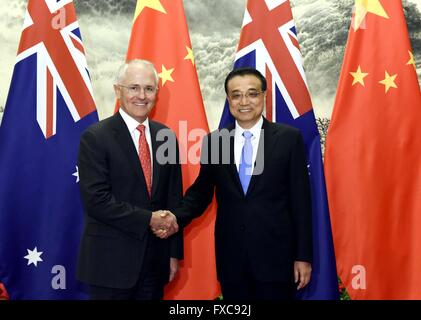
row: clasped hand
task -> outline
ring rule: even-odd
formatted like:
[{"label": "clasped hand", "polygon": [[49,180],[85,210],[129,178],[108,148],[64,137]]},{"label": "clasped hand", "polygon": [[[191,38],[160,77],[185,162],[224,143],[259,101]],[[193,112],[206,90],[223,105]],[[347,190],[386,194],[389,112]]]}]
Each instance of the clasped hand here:
[{"label": "clasped hand", "polygon": [[158,237],[162,239],[166,239],[167,238],[178,231],[179,227],[178,228],[177,220],[174,214],[167,210],[160,210],[152,212],[150,223],[150,226],[154,234]]}]

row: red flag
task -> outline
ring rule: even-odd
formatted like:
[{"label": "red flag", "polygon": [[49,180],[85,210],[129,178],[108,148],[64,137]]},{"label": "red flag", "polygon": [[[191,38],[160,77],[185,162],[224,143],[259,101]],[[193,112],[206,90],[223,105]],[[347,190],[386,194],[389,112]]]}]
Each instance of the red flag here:
[{"label": "red flag", "polygon": [[0,281],[0,300],[8,300],[9,298],[9,297],[5,288],[3,284]]},{"label": "red flag", "polygon": [[[197,76],[182,0],[138,0],[127,56],[127,60],[136,59],[145,59],[154,63],[160,77],[158,101],[152,114],[152,118],[165,124],[175,131],[179,141],[182,161],[187,163],[182,165],[184,189],[188,188],[197,176],[199,169],[199,151],[202,138],[209,130]],[[213,233],[215,218],[215,206],[211,205],[207,212],[185,229],[184,234],[185,259],[181,264],[180,273],[174,281],[166,287],[165,299],[215,299],[219,293],[219,287],[217,283],[214,250],[214,240]]]},{"label": "red flag", "polygon": [[325,164],[327,186],[338,272],[352,299],[421,299],[421,180],[421,96],[401,1],[374,0],[370,1],[357,0],[349,36],[330,127],[328,131]]}]

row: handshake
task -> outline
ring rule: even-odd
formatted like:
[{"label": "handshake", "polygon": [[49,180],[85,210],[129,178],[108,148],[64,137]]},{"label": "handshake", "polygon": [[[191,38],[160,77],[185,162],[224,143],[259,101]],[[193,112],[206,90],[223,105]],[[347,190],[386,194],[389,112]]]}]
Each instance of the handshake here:
[{"label": "handshake", "polygon": [[160,210],[152,212],[150,223],[151,229],[156,236],[162,239],[165,239],[177,232],[179,229],[175,215],[171,212],[167,210]]}]

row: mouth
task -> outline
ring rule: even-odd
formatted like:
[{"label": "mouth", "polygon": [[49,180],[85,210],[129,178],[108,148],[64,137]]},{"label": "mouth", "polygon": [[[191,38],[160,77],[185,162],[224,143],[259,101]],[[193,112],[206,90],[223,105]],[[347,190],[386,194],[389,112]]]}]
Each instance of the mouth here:
[{"label": "mouth", "polygon": [[240,113],[245,113],[250,112],[253,110],[250,108],[242,108],[238,110]]},{"label": "mouth", "polygon": [[135,102],[132,104],[138,107],[145,107],[149,104],[146,102]]}]

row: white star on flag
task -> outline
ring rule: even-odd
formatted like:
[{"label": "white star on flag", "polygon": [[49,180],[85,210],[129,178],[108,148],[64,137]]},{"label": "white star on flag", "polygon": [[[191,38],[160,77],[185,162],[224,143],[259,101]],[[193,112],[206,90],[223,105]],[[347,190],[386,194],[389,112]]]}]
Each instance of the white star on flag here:
[{"label": "white star on flag", "polygon": [[37,251],[37,247],[35,247],[34,250],[30,251],[32,250],[27,249],[28,255],[24,256],[24,258],[28,260],[28,264],[26,265],[34,264],[36,268],[37,267],[37,263],[41,261],[43,261],[40,257],[43,252],[39,252]]},{"label": "white star on flag", "polygon": [[76,168],[76,172],[72,174],[72,175],[76,177],[76,183],[80,182],[79,181],[79,175],[78,166],[74,167]]}]

